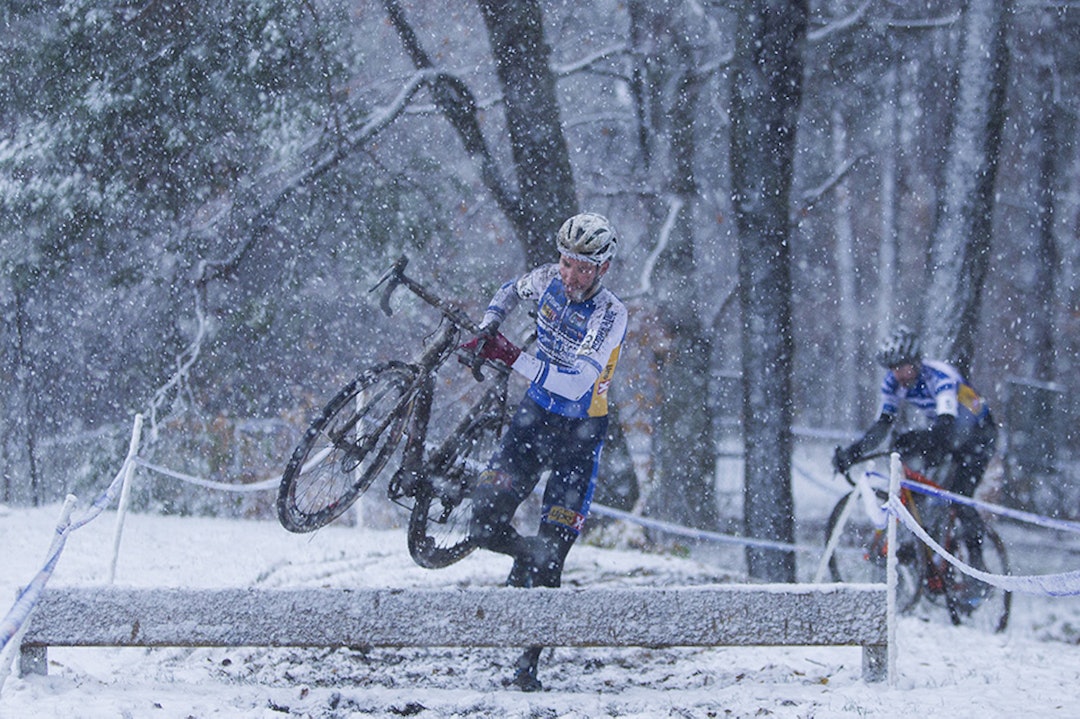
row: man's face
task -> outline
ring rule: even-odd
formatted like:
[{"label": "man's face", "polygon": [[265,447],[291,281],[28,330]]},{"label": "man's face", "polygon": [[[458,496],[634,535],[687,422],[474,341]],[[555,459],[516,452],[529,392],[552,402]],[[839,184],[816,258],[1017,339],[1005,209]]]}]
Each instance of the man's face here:
[{"label": "man's face", "polygon": [[580,302],[589,298],[594,292],[609,265],[609,261],[599,265],[590,262],[561,255],[559,265],[560,276],[565,289],[570,300],[574,302]]},{"label": "man's face", "polygon": [[912,386],[919,374],[919,370],[917,364],[907,363],[890,368],[899,383],[904,387],[908,388]]}]

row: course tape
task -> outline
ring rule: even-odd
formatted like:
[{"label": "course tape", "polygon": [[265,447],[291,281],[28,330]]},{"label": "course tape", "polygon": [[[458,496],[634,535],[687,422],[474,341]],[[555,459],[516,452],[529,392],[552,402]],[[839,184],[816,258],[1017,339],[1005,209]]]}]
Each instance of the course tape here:
[{"label": "course tape", "polygon": [[[915,481],[901,478],[901,486],[925,495],[941,498],[949,501],[974,507],[990,513],[1014,519],[1046,528],[1075,533],[1080,533],[1080,523],[1067,520],[1061,520],[989,503]],[[865,476],[879,480],[875,485],[874,489],[887,490],[888,477],[876,471],[867,471]]]},{"label": "course tape", "polygon": [[612,508],[597,504],[593,504],[590,508],[591,513],[619,519],[646,527],[660,530],[672,534],[690,538],[710,540],[718,542],[786,551],[799,551],[816,554],[820,551],[820,547],[794,544],[784,542],[751,538],[735,535],[729,535],[703,530],[695,529],[659,520],[650,519]]},{"label": "course tape", "polygon": [[[644,517],[598,504],[592,504],[591,512],[683,537],[785,551],[816,553],[821,549],[804,545],[711,532]],[[1080,533],[1080,523],[1060,520],[998,506],[908,480],[901,480],[902,485],[915,491],[970,505],[991,512],[1048,528]],[[277,489],[281,479],[273,477],[253,483],[243,484],[216,482],[173,470],[151,463],[136,456],[132,460],[140,466],[168,477],[216,490],[236,492],[255,492]],[[888,478],[879,472],[867,471],[856,480],[863,502],[865,512],[877,528],[884,528],[887,520],[885,508],[877,504],[872,489],[887,489]]]},{"label": "course tape", "polygon": [[903,505],[898,497],[891,497],[885,505],[892,514],[899,518],[901,522],[932,550],[962,572],[979,580],[1007,591],[1031,594],[1043,594],[1051,596],[1074,596],[1080,594],[1080,571],[1043,575],[1030,575],[1026,576],[993,574],[979,570],[963,562],[948,552],[930,536]]},{"label": "course tape", "polygon": [[[678,536],[748,546],[786,551],[797,551],[816,554],[820,548],[769,540],[757,539],[734,535],[727,535],[709,531],[695,529],[659,520],[650,519],[595,503],[590,506],[591,513],[618,519]],[[249,484],[226,483],[211,481],[165,468],[135,457],[133,461],[140,466],[169,477],[201,486],[218,490],[238,492],[261,491],[277,489],[281,481],[276,477]],[[478,471],[484,468],[482,463],[473,468]],[[535,491],[539,494],[543,491],[538,487]]]},{"label": "course tape", "polygon": [[280,479],[275,477],[248,484],[225,483],[208,480],[179,472],[150,463],[136,456],[133,461],[138,465],[155,472],[196,485],[219,490],[238,492],[245,492],[264,491],[277,488],[280,483]]},{"label": "course tape", "polygon": [[[6,656],[5,651],[12,638],[18,634],[34,609],[41,594],[52,575],[68,537],[71,533],[92,521],[116,500],[123,483],[124,471],[123,466],[104,493],[99,495],[87,510],[84,516],[76,522],[72,522],[65,516],[56,528],[56,533],[43,566],[27,585],[19,593],[14,604],[0,623],[0,656]],[[0,672],[6,672],[7,664],[0,666]]]}]

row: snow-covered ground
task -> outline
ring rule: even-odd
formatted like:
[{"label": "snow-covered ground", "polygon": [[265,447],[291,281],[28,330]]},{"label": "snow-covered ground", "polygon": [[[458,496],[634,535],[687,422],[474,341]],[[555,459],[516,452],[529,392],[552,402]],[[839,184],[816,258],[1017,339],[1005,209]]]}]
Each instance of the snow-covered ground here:
[{"label": "snow-covered ground", "polygon": [[[547,649],[541,663],[542,693],[526,694],[504,686],[514,649],[303,650],[252,648],[224,649],[50,649],[49,676],[8,677],[0,697],[0,717],[157,718],[165,719],[398,716],[443,717],[908,717],[1080,717],[1080,598],[1016,597],[1011,625],[1003,635],[988,635],[934,618],[903,617],[899,624],[896,686],[863,683],[859,648]],[[125,586],[232,587],[429,587],[501,585],[509,566],[507,557],[478,552],[454,567],[434,572],[416,567],[408,558],[403,531],[332,527],[311,535],[291,535],[272,522],[128,515],[114,583]],[[680,557],[581,544],[570,553],[563,584],[576,586],[685,585],[739,579],[737,547],[726,565],[723,550]],[[52,537],[60,507],[0,510],[0,597],[10,597],[38,571]],[[50,586],[99,585],[107,582],[116,514],[108,511],[70,536]],[[1070,538],[1053,540],[1016,528],[1005,528],[1012,539],[1015,573],[1046,573],[1080,568],[1080,552]],[[800,556],[800,575],[813,569],[814,557]]]}]

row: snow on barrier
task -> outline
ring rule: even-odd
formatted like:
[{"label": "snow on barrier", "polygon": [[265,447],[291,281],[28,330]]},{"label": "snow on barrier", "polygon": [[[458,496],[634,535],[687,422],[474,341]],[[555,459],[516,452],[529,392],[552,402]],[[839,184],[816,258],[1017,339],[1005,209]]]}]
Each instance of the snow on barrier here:
[{"label": "snow on barrier", "polygon": [[534,645],[591,647],[748,646],[862,646],[862,672],[867,682],[884,680],[887,654],[885,585],[731,585],[672,588],[601,588],[519,589],[506,587],[467,589],[173,589],[75,588],[45,592],[21,642],[20,672],[46,674],[48,646],[186,647],[266,646],[273,647],[514,647]]}]

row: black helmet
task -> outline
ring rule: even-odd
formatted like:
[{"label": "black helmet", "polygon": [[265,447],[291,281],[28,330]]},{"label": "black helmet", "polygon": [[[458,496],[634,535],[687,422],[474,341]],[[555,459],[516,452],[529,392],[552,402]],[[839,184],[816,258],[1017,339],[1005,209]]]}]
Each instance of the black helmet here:
[{"label": "black helmet", "polygon": [[921,344],[918,335],[906,326],[901,325],[897,327],[883,343],[877,355],[877,361],[882,367],[893,368],[903,364],[916,364],[921,362],[922,356]]}]

